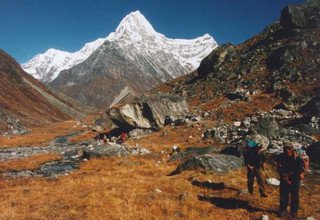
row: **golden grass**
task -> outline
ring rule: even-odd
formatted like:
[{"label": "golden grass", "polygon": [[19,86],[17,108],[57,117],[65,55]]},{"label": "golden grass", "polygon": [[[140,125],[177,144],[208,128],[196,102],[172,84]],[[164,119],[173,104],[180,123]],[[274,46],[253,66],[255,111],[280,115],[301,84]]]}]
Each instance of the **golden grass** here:
[{"label": "golden grass", "polygon": [[90,131],[88,131],[81,134],[77,135],[76,136],[71,138],[70,141],[71,142],[79,142],[87,140],[92,140],[97,134],[97,133]]},{"label": "golden grass", "polygon": [[23,170],[32,170],[37,168],[41,165],[47,162],[61,159],[61,157],[57,154],[53,153],[50,153],[46,154],[42,154],[36,155],[21,159],[18,159],[6,161],[0,161],[0,172],[20,171]]},{"label": "golden grass", "polygon": [[[220,175],[206,171],[187,171],[175,176],[168,176],[176,167],[178,163],[170,163],[166,162],[172,146],[177,145],[182,149],[191,146],[219,146],[219,143],[203,140],[201,134],[207,129],[213,126],[214,122],[210,121],[174,127],[168,126],[161,130],[141,139],[125,141],[132,146],[139,144],[155,152],[151,155],[120,158],[107,158],[93,159],[83,163],[80,169],[66,176],[52,179],[39,178],[25,179],[10,179],[0,178],[0,195],[2,199],[0,203],[0,219],[155,219],[223,219],[238,220],[261,219],[261,214],[266,214],[272,219],[279,219],[275,216],[278,206],[278,187],[267,186],[268,198],[260,198],[255,184],[255,195],[243,194],[239,195],[238,190],[246,190],[246,173],[244,168],[224,175]],[[59,124],[53,124],[48,128],[33,129],[33,134],[15,137],[11,139],[0,138],[0,146],[6,145],[11,146],[28,143],[32,145],[49,139],[56,135],[66,134],[75,129],[75,120]],[[320,218],[320,185],[313,185],[311,189],[301,188],[301,206],[300,215]],[[262,211],[251,212],[245,208],[229,209],[220,207],[207,201],[201,201],[197,198],[199,194],[217,198],[236,199],[248,202],[250,206],[260,209]],[[36,167],[47,161],[55,160],[55,156],[41,155],[29,158],[31,165],[28,160],[16,161],[11,164],[2,164],[1,169],[6,170],[10,168],[21,169]],[[216,183],[222,182],[236,189],[213,190],[192,185],[190,179],[201,181],[211,180]],[[256,105],[267,110],[270,106],[269,102],[277,101],[268,96],[260,95],[253,99],[254,106],[247,110],[255,111]],[[71,139],[75,142],[93,138],[90,131]],[[241,103],[235,105],[224,114],[230,115],[237,108],[245,108]],[[268,175],[277,177],[271,168]],[[211,103],[213,106],[225,100],[220,99],[215,103]],[[43,139],[37,138],[39,134],[43,134]],[[237,114],[233,117],[244,117]],[[165,151],[161,155],[159,151]]]},{"label": "golden grass", "polygon": [[[246,188],[246,181],[244,169],[232,172],[226,175],[219,175],[208,172],[189,171],[175,176],[167,176],[169,172],[175,169],[176,165],[164,162],[161,157],[154,156],[115,158],[94,159],[82,164],[81,169],[68,176],[61,177],[57,179],[30,179],[0,180],[0,196],[5,199],[0,200],[0,219],[178,219],[230,219],[234,220],[241,219],[259,219],[263,213],[273,217],[277,209],[278,199],[278,192],[277,187],[267,187],[269,197],[265,199],[258,196],[257,189],[253,197],[247,194],[239,195],[236,191],[227,189],[221,190],[213,190],[193,186],[190,181],[190,177],[202,181],[210,180],[214,182],[223,182],[237,189],[241,190]],[[250,212],[245,209],[224,209],[208,202],[197,199],[199,194],[209,195],[222,198],[233,198],[248,201],[250,205],[264,211]],[[315,186],[312,193],[301,190],[302,209],[300,215],[311,215],[316,216],[320,207],[318,202],[320,190],[319,186]],[[157,192],[158,188],[162,192]]]},{"label": "golden grass", "polygon": [[49,141],[55,138],[56,137],[68,134],[75,131],[83,130],[83,128],[79,126],[76,126],[76,120],[71,120],[67,121],[54,123],[49,124],[44,127],[41,127],[31,128],[31,133],[22,135],[17,135],[10,137],[6,136],[0,137],[0,147],[9,146],[17,146],[21,145],[26,146],[33,146],[41,144]]}]

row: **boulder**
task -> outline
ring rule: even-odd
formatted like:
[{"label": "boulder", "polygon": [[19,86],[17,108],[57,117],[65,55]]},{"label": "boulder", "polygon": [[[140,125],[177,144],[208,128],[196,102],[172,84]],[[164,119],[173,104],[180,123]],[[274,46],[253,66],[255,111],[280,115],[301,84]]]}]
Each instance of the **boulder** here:
[{"label": "boulder", "polygon": [[120,157],[127,156],[131,153],[126,149],[126,147],[120,144],[112,143],[111,142],[103,145],[95,145],[90,148],[85,150],[83,153],[84,157],[87,159],[94,157]]},{"label": "boulder", "polygon": [[198,69],[198,73],[200,77],[203,77],[210,73],[215,71],[216,70],[225,62],[231,61],[237,57],[238,57],[237,51],[236,51],[234,46],[232,44],[228,43],[220,46],[217,48],[206,57],[203,59]]},{"label": "boulder", "polygon": [[216,133],[217,132],[213,129],[208,129],[210,130],[205,131],[204,135],[203,133],[204,139],[214,138]]},{"label": "boulder", "polygon": [[56,177],[62,175],[66,175],[66,174],[71,172],[74,170],[79,168],[80,164],[78,160],[62,160],[58,161],[55,161],[46,163],[41,166],[36,170],[35,169],[35,174],[40,175],[46,177]]},{"label": "boulder", "polygon": [[202,169],[211,171],[219,173],[225,173],[231,170],[239,168],[243,166],[243,159],[234,156],[221,154],[204,154],[206,155],[196,156],[192,157],[181,163],[170,175],[175,175],[181,173],[182,171],[189,170]]},{"label": "boulder", "polygon": [[300,29],[305,27],[306,25],[306,19],[303,11],[301,7],[302,6],[294,5],[290,5],[286,7],[281,11],[280,23],[281,25],[284,29]]},{"label": "boulder", "polygon": [[180,152],[170,157],[168,161],[170,162],[177,161],[182,161],[194,156],[197,156],[207,154],[217,153],[219,150],[218,148],[212,147],[188,147],[187,149],[182,152]]},{"label": "boulder", "polygon": [[308,0],[305,4],[301,5],[290,5],[284,8],[281,13],[280,22],[281,26],[286,30],[303,29],[318,27],[319,27],[320,23],[320,2],[317,0]]},{"label": "boulder", "polygon": [[187,115],[189,111],[187,103],[185,99],[181,97],[173,95],[158,93],[160,94],[156,94],[148,96],[144,96],[131,103],[120,106],[121,107],[111,108],[108,112],[109,116],[114,123],[121,128],[129,128],[130,130],[135,128],[146,129],[150,129],[157,130],[163,127],[168,117],[175,121],[175,120],[183,118]]},{"label": "boulder", "polygon": [[226,97],[230,100],[234,100],[249,101],[250,95],[248,91],[242,90],[235,90],[237,91],[230,92],[226,94]]},{"label": "boulder", "polygon": [[283,130],[283,129],[277,122],[274,118],[268,117],[260,120],[252,129],[253,130],[258,134],[259,134],[271,139],[271,138],[275,139],[280,135],[282,134]]}]

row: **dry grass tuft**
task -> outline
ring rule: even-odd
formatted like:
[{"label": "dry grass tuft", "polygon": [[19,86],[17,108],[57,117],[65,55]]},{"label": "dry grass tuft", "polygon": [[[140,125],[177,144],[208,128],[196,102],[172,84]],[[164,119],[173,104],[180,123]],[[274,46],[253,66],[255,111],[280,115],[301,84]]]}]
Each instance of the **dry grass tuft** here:
[{"label": "dry grass tuft", "polygon": [[31,156],[27,158],[13,160],[5,161],[0,161],[0,173],[3,172],[10,172],[26,170],[32,170],[37,168],[43,164],[47,162],[53,161],[61,159],[61,158],[58,154],[52,153],[48,153],[50,154],[43,154]]}]

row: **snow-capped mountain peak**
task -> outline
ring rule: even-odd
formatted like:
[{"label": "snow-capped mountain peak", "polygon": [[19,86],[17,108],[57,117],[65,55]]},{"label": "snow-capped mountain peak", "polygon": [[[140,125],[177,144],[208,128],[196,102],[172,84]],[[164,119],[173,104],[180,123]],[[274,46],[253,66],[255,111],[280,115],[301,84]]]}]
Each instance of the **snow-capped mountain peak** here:
[{"label": "snow-capped mountain peak", "polygon": [[152,26],[148,21],[140,12],[141,11],[134,11],[136,12],[131,12],[131,13],[124,17],[116,29],[115,32],[110,33],[107,38],[107,40],[111,42],[123,38],[128,38],[132,41],[139,41],[143,39],[142,34],[151,36],[157,34],[153,27]]},{"label": "snow-capped mountain peak", "polygon": [[51,48],[44,53],[43,54],[39,54],[34,57],[28,62],[21,65],[23,69],[37,79],[43,82],[49,82],[55,79],[59,74],[62,70],[70,68],[78,64],[88,58],[105,40],[104,38],[100,38],[92,42],[86,43],[79,51],[72,53]]},{"label": "snow-capped mountain peak", "polygon": [[127,57],[136,62],[137,54],[143,55],[146,59],[146,56],[153,63],[159,61],[159,54],[169,57],[171,57],[176,61],[178,61],[185,70],[177,71],[172,69],[172,66],[164,64],[163,66],[159,67],[159,74],[163,69],[167,70],[166,72],[173,77],[177,77],[181,72],[190,72],[195,70],[200,64],[201,60],[211,52],[217,45],[214,39],[208,34],[202,36],[194,39],[171,39],[160,33],[156,32],[152,26],[143,15],[138,10],[127,15],[120,23],[114,32],[110,33],[106,39],[111,42],[115,43],[123,49],[126,53]]},{"label": "snow-capped mountain peak", "polygon": [[[111,42],[118,48],[121,48],[122,52],[126,59],[139,65],[143,73],[160,77],[163,81],[168,79],[168,76],[175,77],[195,70],[200,64],[201,60],[211,52],[218,45],[208,33],[202,36],[194,39],[171,39],[160,33],[156,32],[147,19],[138,11],[134,11],[124,17],[114,32],[110,33],[106,38],[100,38],[92,42],[86,44],[77,52],[71,53],[54,49],[49,49],[43,54],[37,55],[28,62],[21,65],[24,70],[43,82],[52,82],[59,74],[63,70],[71,68],[87,59],[92,54],[106,41]],[[78,75],[83,75],[87,72],[82,72]],[[155,70],[150,72],[150,67]]]}]

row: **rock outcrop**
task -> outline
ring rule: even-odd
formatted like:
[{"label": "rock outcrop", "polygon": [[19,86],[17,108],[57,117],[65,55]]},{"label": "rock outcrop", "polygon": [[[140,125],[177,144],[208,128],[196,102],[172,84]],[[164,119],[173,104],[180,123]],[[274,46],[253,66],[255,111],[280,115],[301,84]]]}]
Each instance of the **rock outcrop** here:
[{"label": "rock outcrop", "polygon": [[118,126],[122,128],[126,128],[131,130],[135,128],[150,129],[156,130],[162,128],[165,124],[166,118],[176,119],[183,118],[187,115],[189,111],[188,106],[185,99],[174,95],[156,94],[149,96],[143,96],[131,103],[123,105],[119,107],[113,108],[108,111],[112,121]]}]

